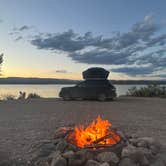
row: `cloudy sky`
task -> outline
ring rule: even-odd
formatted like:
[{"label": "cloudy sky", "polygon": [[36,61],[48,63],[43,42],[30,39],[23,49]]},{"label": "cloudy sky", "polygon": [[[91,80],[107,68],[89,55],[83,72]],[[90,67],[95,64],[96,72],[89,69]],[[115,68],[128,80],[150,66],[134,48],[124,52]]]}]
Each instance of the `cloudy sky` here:
[{"label": "cloudy sky", "polygon": [[166,0],[77,0],[0,0],[0,53],[4,53],[4,62],[2,66],[2,77],[14,76],[25,77],[46,77],[76,79],[81,79],[81,72],[87,68],[96,66],[105,68],[110,71],[110,79],[166,79],[166,13],[165,8],[166,4]]}]

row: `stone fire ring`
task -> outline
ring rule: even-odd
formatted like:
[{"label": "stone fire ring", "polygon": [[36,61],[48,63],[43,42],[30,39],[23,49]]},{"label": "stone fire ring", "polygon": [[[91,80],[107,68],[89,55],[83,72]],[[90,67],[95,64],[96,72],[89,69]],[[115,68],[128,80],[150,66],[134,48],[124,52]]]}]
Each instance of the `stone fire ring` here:
[{"label": "stone fire ring", "polygon": [[128,136],[119,131],[116,133],[119,133],[122,139],[116,144],[112,146],[104,148],[95,149],[83,148],[79,148],[72,144],[67,141],[67,137],[70,131],[74,129],[71,127],[64,127],[62,128],[58,128],[54,135],[52,139],[38,142],[31,147],[30,153],[31,157],[31,161],[29,161],[30,166],[89,166],[166,166],[166,147],[151,137]]}]

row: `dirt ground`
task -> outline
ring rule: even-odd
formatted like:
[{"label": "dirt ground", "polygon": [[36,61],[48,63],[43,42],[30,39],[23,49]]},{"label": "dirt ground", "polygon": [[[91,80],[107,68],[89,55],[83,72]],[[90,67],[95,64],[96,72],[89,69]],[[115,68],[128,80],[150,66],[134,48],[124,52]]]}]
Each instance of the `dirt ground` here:
[{"label": "dirt ground", "polygon": [[156,138],[165,144],[166,138],[166,99],[154,98],[139,98],[125,97],[121,97],[115,101],[111,102],[83,101],[62,101],[59,99],[39,99],[16,101],[6,101],[0,102],[0,160],[4,160],[8,157],[13,158],[26,158],[31,145],[36,142],[40,140],[46,139],[50,138],[53,134],[56,128],[60,126],[64,126],[70,124],[75,124],[84,123],[89,121],[95,118],[99,115],[101,115],[103,119],[107,119],[112,122],[113,126],[117,127],[123,131],[130,134],[137,134],[141,136],[151,136]]}]

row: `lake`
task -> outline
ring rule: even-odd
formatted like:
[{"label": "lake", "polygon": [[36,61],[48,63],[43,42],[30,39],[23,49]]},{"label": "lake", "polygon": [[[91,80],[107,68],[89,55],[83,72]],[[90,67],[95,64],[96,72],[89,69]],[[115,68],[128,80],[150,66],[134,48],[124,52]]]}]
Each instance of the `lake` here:
[{"label": "lake", "polygon": [[[34,92],[38,94],[43,97],[58,97],[59,92],[62,87],[75,86],[73,85],[62,85],[56,84],[52,85],[28,85],[26,84],[22,85],[18,84],[20,85],[6,84],[8,85],[0,85],[0,97],[3,98],[5,96],[10,94],[11,95],[17,96],[19,95],[19,91],[23,91],[27,93],[34,93]],[[146,85],[115,85],[115,86],[117,90],[117,94],[118,96],[123,95],[125,95],[128,89],[135,86],[139,88],[144,86]]]}]

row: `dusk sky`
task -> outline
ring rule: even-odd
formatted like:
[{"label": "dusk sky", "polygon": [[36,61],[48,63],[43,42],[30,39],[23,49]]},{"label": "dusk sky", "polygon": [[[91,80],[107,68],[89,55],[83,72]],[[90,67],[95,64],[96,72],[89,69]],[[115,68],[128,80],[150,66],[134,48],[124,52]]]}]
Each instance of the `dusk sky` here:
[{"label": "dusk sky", "polygon": [[81,72],[90,67],[103,67],[110,71],[110,79],[166,79],[166,0],[0,0],[0,53],[4,53],[4,61],[2,65],[2,77],[40,77],[78,79],[82,78]]}]

